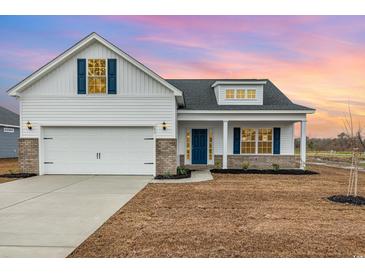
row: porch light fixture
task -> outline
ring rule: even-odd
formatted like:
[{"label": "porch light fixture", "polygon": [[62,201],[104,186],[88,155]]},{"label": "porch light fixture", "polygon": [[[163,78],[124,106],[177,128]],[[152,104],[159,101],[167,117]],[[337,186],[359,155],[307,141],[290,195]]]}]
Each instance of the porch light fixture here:
[{"label": "porch light fixture", "polygon": [[29,120],[26,124],[27,128],[30,130],[32,130],[32,125],[30,121]]},{"label": "porch light fixture", "polygon": [[165,130],[167,129],[167,125],[165,121],[162,123],[162,129]]}]

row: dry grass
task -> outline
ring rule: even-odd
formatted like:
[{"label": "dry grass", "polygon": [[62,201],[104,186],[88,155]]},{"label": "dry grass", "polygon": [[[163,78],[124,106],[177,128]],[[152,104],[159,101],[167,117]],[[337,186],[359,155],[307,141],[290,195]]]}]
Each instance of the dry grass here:
[{"label": "dry grass", "polygon": [[[312,167],[321,175],[301,176],[273,175],[234,175],[216,174],[213,181],[204,183],[186,184],[150,184],[121,209],[72,253],[69,257],[344,257],[365,256],[365,207],[332,203],[325,199],[329,195],[346,193],[348,174],[347,170],[322,167]],[[365,173],[361,173],[359,184],[361,186],[360,193],[365,196]]]},{"label": "dry grass", "polygon": [[[19,172],[18,159],[16,158],[13,158],[9,159],[0,159],[0,174],[6,174],[12,172]],[[3,183],[15,180],[17,179],[11,178],[6,178],[0,177],[0,183]]]}]

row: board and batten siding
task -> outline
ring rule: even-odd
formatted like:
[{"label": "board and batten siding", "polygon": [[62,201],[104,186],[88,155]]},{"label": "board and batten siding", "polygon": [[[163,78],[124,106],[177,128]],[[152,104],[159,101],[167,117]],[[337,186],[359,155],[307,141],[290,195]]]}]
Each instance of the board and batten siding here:
[{"label": "board and batten siding", "polygon": [[[235,127],[246,128],[272,128],[277,127],[281,128],[280,144],[281,142],[280,151],[280,155],[294,155],[294,122],[236,122],[230,121],[228,127],[228,155],[233,154],[233,130]],[[221,155],[223,152],[223,122],[221,121],[214,122],[210,121],[203,122],[187,121],[181,121],[178,123],[179,127],[179,131],[178,154],[185,154],[186,147],[185,138],[186,128],[213,128],[213,154],[217,155]]]},{"label": "board and batten siding", "polygon": [[[20,94],[20,112],[23,123],[21,127],[21,137],[40,137],[40,125],[90,125],[132,125],[154,126],[156,138],[176,138],[176,103],[173,92],[99,42],[95,42],[76,54]],[[101,58],[105,59],[112,58],[117,59],[117,95],[77,95],[77,58]],[[33,124],[33,130],[28,130],[25,125],[28,120]],[[162,121],[168,124],[167,130],[162,130]]]}]

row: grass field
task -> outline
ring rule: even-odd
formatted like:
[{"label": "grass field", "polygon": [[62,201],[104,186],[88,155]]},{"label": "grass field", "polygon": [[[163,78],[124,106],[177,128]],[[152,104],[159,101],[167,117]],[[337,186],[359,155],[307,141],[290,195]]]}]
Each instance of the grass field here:
[{"label": "grass field", "polygon": [[[240,175],[214,174],[214,180],[208,182],[185,184],[150,184],[140,192],[72,253],[69,257],[365,257],[365,207],[339,204],[328,201],[326,197],[336,194],[346,194],[349,171],[343,169],[315,166],[309,166],[310,169],[318,171],[319,175],[294,176],[286,175]],[[360,173],[359,178],[360,194],[365,196],[365,173]]]}]

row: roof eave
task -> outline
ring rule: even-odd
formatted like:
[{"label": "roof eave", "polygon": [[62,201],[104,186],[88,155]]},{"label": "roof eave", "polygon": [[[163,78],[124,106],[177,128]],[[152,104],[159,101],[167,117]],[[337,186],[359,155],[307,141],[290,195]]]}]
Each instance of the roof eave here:
[{"label": "roof eave", "polygon": [[268,82],[266,81],[259,80],[255,81],[245,81],[233,80],[231,81],[217,81],[213,83],[211,87],[213,88],[218,85],[241,85],[239,84],[246,85],[253,84],[260,85],[264,85]]},{"label": "roof eave", "polygon": [[314,109],[302,110],[197,110],[179,109],[178,112],[181,113],[193,113],[197,114],[204,113],[218,113],[216,114],[224,113],[241,114],[248,113],[246,114],[253,113],[268,113],[279,114],[283,113],[284,114],[292,113],[299,114],[297,113],[306,114],[312,114],[316,111]]}]

